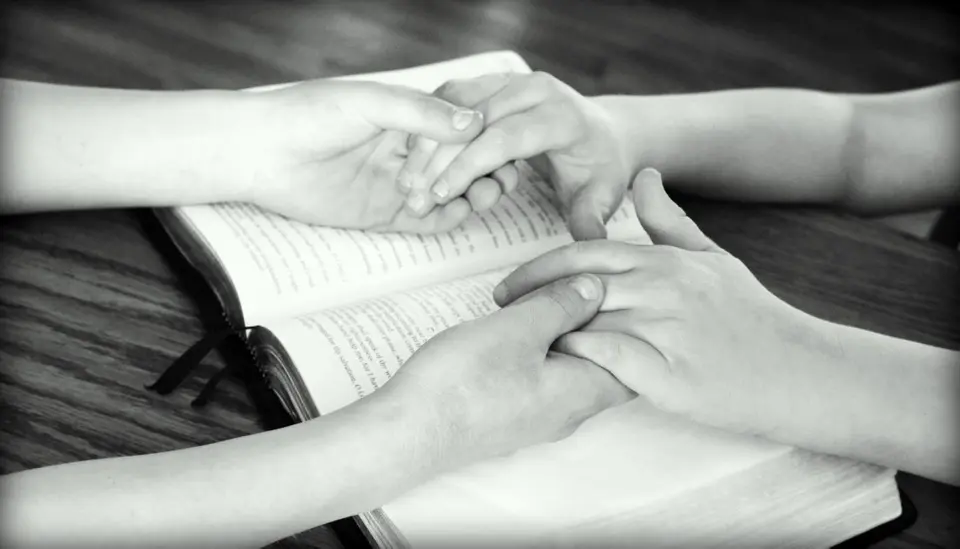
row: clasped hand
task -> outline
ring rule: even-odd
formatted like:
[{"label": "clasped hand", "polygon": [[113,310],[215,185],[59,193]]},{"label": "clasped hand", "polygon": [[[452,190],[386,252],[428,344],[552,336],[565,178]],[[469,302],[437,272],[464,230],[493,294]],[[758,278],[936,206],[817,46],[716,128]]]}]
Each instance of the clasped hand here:
[{"label": "clasped hand", "polygon": [[412,89],[378,83],[329,80],[315,80],[276,90],[249,94],[246,100],[256,118],[258,131],[251,136],[236,136],[242,143],[239,153],[245,171],[242,199],[288,217],[313,224],[341,228],[428,233],[449,231],[463,222],[471,211],[465,200],[454,200],[424,215],[412,216],[402,207],[406,197],[395,184],[406,154],[407,135],[421,135],[445,144],[470,142],[483,128],[482,116],[476,111]]},{"label": "clasped hand", "polygon": [[842,355],[842,348],[822,328],[823,322],[788,305],[767,290],[740,261],[712,242],[665,192],[658,171],[642,170],[633,184],[633,198],[639,220],[650,236],[654,245],[638,245],[606,240],[577,242],[545,254],[517,268],[495,290],[495,300],[504,306],[555,280],[586,272],[598,274],[607,292],[599,313],[579,330],[559,338],[553,349],[606,368],[627,386],[663,410],[727,430],[774,437],[789,421],[805,419],[790,417],[811,410],[810,401],[820,397],[831,369],[819,367]]},{"label": "clasped hand", "polygon": [[606,233],[604,225],[620,205],[631,176],[630,167],[614,121],[603,107],[549,74],[536,72],[491,74],[471,79],[449,81],[433,92],[438,98],[482,112],[485,126],[481,134],[466,144],[438,144],[428,136],[411,136],[408,156],[398,179],[400,188],[409,195],[407,210],[414,217],[424,216],[465,198],[474,211],[486,210],[517,187],[518,177],[513,161],[525,160],[548,180],[555,190],[571,233],[576,240],[604,238]]}]

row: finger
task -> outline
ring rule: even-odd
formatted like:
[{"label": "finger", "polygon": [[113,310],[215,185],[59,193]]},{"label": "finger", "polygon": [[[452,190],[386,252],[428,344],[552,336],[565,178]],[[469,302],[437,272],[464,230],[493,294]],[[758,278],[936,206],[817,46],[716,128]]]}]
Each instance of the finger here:
[{"label": "finger", "polygon": [[[445,144],[438,147],[421,173],[423,186],[417,188],[430,195],[430,200],[435,202],[436,198],[430,190],[440,175],[457,157],[468,145],[464,144]],[[487,176],[489,174],[481,174],[476,179]]]},{"label": "finger", "polygon": [[[643,338],[642,330],[654,323],[665,319],[672,311],[659,306],[654,302],[655,296],[644,296],[637,293],[628,296],[622,290],[617,297],[620,301],[620,307],[605,312],[603,306],[600,312],[586,324],[578,330],[582,332],[603,332],[618,333]],[[607,290],[604,306],[610,301],[612,290],[604,280]]]},{"label": "finger", "polygon": [[527,336],[545,352],[560,335],[576,329],[591,319],[596,313],[603,299],[604,291],[602,283],[595,275],[582,274],[552,283],[523,298],[500,312],[501,320],[509,325],[512,322],[526,330]]},{"label": "finger", "polygon": [[525,159],[547,151],[564,147],[570,142],[570,129],[562,127],[552,127],[550,109],[539,107],[491,124],[456,157],[439,177],[432,189],[436,202],[443,203],[462,194],[472,181],[492,172],[511,161]]},{"label": "finger", "polygon": [[407,157],[398,174],[398,183],[402,191],[406,193],[415,190],[426,191],[427,183],[422,175],[438,147],[438,142],[416,134],[411,134],[407,141],[413,140],[415,144],[412,148],[408,147]]},{"label": "finger", "polygon": [[448,80],[434,91],[433,95],[450,103],[471,108],[501,90],[514,79],[523,75],[520,73],[499,72],[487,74],[472,78]]},{"label": "finger", "polygon": [[[462,107],[472,108],[477,104],[503,88],[515,75],[508,73],[496,73],[469,79],[450,80],[436,89],[433,95],[440,99]],[[407,138],[408,159],[398,176],[398,182],[405,191],[414,188],[427,189],[427,183],[432,184],[436,176],[461,149],[457,149],[441,167],[430,177],[426,176],[426,168],[436,149],[436,141],[424,137],[414,133]]]},{"label": "finger", "polygon": [[691,251],[704,251],[726,253],[701,231],[694,221],[669,197],[664,189],[660,172],[648,167],[639,173],[633,182],[633,197],[638,219],[654,244],[667,245]]},{"label": "finger", "polygon": [[404,213],[412,218],[423,218],[435,209],[435,203],[430,193],[422,190],[411,189],[408,194],[404,204]]},{"label": "finger", "polygon": [[445,205],[436,207],[423,217],[415,216],[405,209],[401,210],[389,224],[371,229],[378,232],[400,232],[424,234],[432,234],[448,232],[459,226],[469,217],[472,212],[470,205],[467,200],[461,198]]},{"label": "finger", "polygon": [[515,163],[509,163],[497,169],[491,174],[491,178],[498,182],[500,186],[502,194],[505,195],[512,193],[518,187],[520,178],[518,170]]},{"label": "finger", "polygon": [[471,207],[474,212],[480,212],[489,209],[495,205],[501,196],[501,187],[496,181],[490,178],[481,178],[470,185],[465,195]]},{"label": "finger", "polygon": [[484,115],[485,124],[488,126],[507,117],[530,109],[548,100],[556,90],[556,79],[546,73],[537,73],[516,75],[508,81],[506,85],[488,97],[471,106]]},{"label": "finger", "polygon": [[557,438],[563,438],[571,433],[585,420],[606,409],[636,398],[636,394],[608,371],[586,360],[562,353],[550,352],[547,356],[541,386],[542,393],[548,400],[546,406],[560,406],[571,415],[566,418],[568,423]]},{"label": "finger", "polygon": [[407,203],[408,210],[414,217],[421,217],[425,215],[437,204],[436,198],[430,190],[437,177],[457,156],[464,148],[465,144],[439,144],[432,153],[425,166],[415,172],[406,172],[407,167],[402,169],[398,177],[404,178],[409,182],[410,188]]},{"label": "finger", "polygon": [[[429,165],[422,173],[411,176],[412,188],[407,205],[411,213],[415,216],[423,216],[436,204],[435,197],[427,191],[429,184],[433,183],[439,173],[444,170],[463,148],[461,145],[449,145],[445,144],[438,147],[430,161]],[[515,190],[519,177],[515,168],[501,167],[491,177],[500,177],[506,182],[493,192],[486,182],[477,187],[478,182],[484,181],[490,178],[483,177],[471,183],[465,194],[476,212],[482,211],[495,205],[503,193],[502,188],[507,187]]]},{"label": "finger", "polygon": [[602,332],[578,332],[563,335],[554,345],[554,349],[558,352],[590,361],[614,375],[619,381],[637,393],[649,397],[656,401],[660,401],[669,380],[668,364],[663,355],[648,343],[635,337],[618,333]]},{"label": "finger", "polygon": [[640,266],[643,255],[635,253],[635,246],[621,242],[605,240],[597,240],[586,243],[575,243],[552,250],[520,266],[505,278],[494,290],[494,299],[501,307],[544,285],[559,279],[585,272],[600,274],[613,274],[626,272]]},{"label": "finger", "polygon": [[590,183],[575,193],[567,207],[567,224],[572,237],[577,241],[600,239],[606,238],[606,223],[619,207],[623,199],[624,186],[618,182],[606,182],[599,181]]},{"label": "finger", "polygon": [[376,127],[421,135],[443,143],[461,143],[470,141],[478,135],[483,128],[482,115],[473,109],[457,106],[437,97],[409,88],[373,83],[352,83],[351,96],[345,102],[361,117]]}]

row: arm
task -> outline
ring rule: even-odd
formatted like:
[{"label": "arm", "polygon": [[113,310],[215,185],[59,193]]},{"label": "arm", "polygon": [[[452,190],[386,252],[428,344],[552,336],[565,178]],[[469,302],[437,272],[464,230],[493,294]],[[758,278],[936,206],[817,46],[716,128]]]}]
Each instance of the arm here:
[{"label": "arm", "polygon": [[422,346],[386,384],[371,395],[336,412],[292,427],[204,446],[159,454],[74,463],[7,475],[0,480],[3,510],[0,514],[0,546],[21,548],[76,547],[126,548],[143,546],[174,547],[256,547],[339,518],[377,508],[436,474],[477,460],[503,455],[529,445],[557,440],[572,432],[586,418],[635,396],[606,372],[584,361],[550,352],[551,345],[561,335],[579,327],[595,314],[603,298],[603,283],[588,274],[551,285],[525,301],[443,331]]},{"label": "arm", "polygon": [[960,485],[960,353],[820,320],[795,312],[804,316],[818,347],[824,350],[818,361],[791,364],[798,371],[807,371],[808,389],[804,396],[810,400],[801,408],[805,413],[782,409],[776,422],[765,426],[760,434],[794,445],[893,467],[956,486]]},{"label": "arm", "polygon": [[603,275],[608,296],[599,313],[588,325],[558,341],[557,350],[595,362],[662,409],[717,428],[758,436],[791,445],[893,467],[960,486],[960,353],[827,322],[795,309],[765,289],[743,264],[708,238],[667,196],[656,171],[643,170],[633,184],[633,198],[639,221],[647,230],[655,246],[640,246],[605,240],[579,243],[549,252],[518,268],[501,283],[494,295],[502,306],[557,278],[586,271]]},{"label": "arm", "polygon": [[8,475],[2,479],[3,506],[0,546],[7,547],[136,547],[147,541],[159,547],[259,547],[309,528],[379,506],[428,477],[439,464],[443,448],[428,441],[436,432],[435,419],[416,410],[374,397],[325,417],[279,430],[194,448],[150,455],[78,462]]},{"label": "arm", "polygon": [[777,89],[736,90],[682,95],[598,97],[594,100],[608,111],[634,175],[647,166],[656,166],[677,190],[724,199],[833,204],[869,214],[926,209],[960,201],[960,137],[960,81],[932,87],[899,93],[867,95],[845,95],[803,90]]},{"label": "arm", "polygon": [[191,91],[149,91],[85,88],[0,79],[3,115],[0,214],[90,208],[180,206],[212,202],[245,201],[301,221],[326,226],[418,232],[439,232],[457,227],[470,212],[464,200],[417,220],[399,214],[405,197],[394,187],[404,132],[426,136],[447,144],[472,139],[483,125],[479,115],[412,89],[369,82],[332,81],[320,79],[261,93],[211,90]]},{"label": "arm", "polygon": [[245,149],[249,157],[253,152],[249,132],[258,126],[257,102],[248,94],[229,91],[199,91],[169,92],[88,88],[6,80],[2,80],[0,91],[3,113],[2,137],[3,155],[0,195],[0,214],[88,208],[172,206],[241,199],[249,193],[243,185],[250,180],[238,159]]}]

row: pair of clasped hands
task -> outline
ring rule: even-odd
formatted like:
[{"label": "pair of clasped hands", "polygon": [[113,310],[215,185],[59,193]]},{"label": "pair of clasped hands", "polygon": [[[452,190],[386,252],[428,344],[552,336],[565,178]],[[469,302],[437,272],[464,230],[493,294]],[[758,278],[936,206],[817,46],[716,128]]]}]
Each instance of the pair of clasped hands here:
[{"label": "pair of clasped hands", "polygon": [[[526,161],[553,185],[576,243],[549,252],[518,268],[496,288],[495,299],[502,309],[489,316],[454,327],[429,341],[380,392],[425,407],[424,392],[434,395],[437,416],[457,418],[457,425],[443,428],[465,438],[471,457],[499,454],[533,443],[558,439],[601,410],[639,395],[666,411],[725,427],[753,424],[764,408],[757,398],[778,398],[773,390],[758,395],[754,387],[776,387],[772,365],[785,365],[782,356],[802,356],[802,349],[765,348],[764,341],[779,341],[777,317],[795,320],[799,313],[771,295],[736,258],[714,245],[666,194],[659,173],[653,169],[633,170],[614,122],[601,105],[547,74],[496,74],[449,82],[413,102],[388,102],[378,83],[317,81],[277,92],[317,106],[317,93],[302,86],[327,86],[334,94],[325,117],[346,117],[354,129],[331,136],[318,130],[324,157],[296,164],[304,170],[261,187],[271,191],[251,201],[289,216],[319,224],[372,230],[428,233],[453,230],[473,212],[489,208],[518,185],[517,161]],[[655,245],[643,246],[606,240],[604,224],[630,191],[640,221]],[[751,334],[750,360],[744,360],[740,334]],[[325,180],[323,193],[317,192],[317,175]]]}]

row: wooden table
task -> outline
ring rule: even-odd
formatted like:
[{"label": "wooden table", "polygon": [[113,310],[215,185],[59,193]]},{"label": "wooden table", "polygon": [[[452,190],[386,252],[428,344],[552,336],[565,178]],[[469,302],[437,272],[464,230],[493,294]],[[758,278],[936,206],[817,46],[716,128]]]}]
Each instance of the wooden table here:
[{"label": "wooden table", "polygon": [[[153,88],[238,87],[407,66],[499,47],[518,50],[535,68],[550,71],[587,94],[605,92],[660,93],[747,86],[800,86],[850,91],[877,91],[918,86],[957,77],[956,18],[929,8],[887,6],[878,11],[799,3],[777,4],[776,13],[754,1],[695,9],[665,3],[511,2],[422,2],[414,9],[400,2],[191,4],[136,1],[8,7],[3,76],[86,85]],[[188,402],[221,364],[211,356],[180,390],[164,398],[142,388],[203,333],[195,308],[162,258],[149,244],[129,212],[109,211],[15,217],[0,221],[0,432],[0,467],[7,472],[79,460],[184,448],[259,431],[258,421],[242,387],[225,381],[210,406],[198,411]],[[822,211],[691,203],[686,208],[718,242],[746,261],[763,281],[785,299],[819,316],[918,341],[960,348],[960,254],[869,221]],[[951,547],[960,543],[958,490],[903,474],[900,483],[917,504],[921,517],[913,528],[878,545],[885,548]],[[282,546],[339,546],[327,530],[320,528]]]}]

